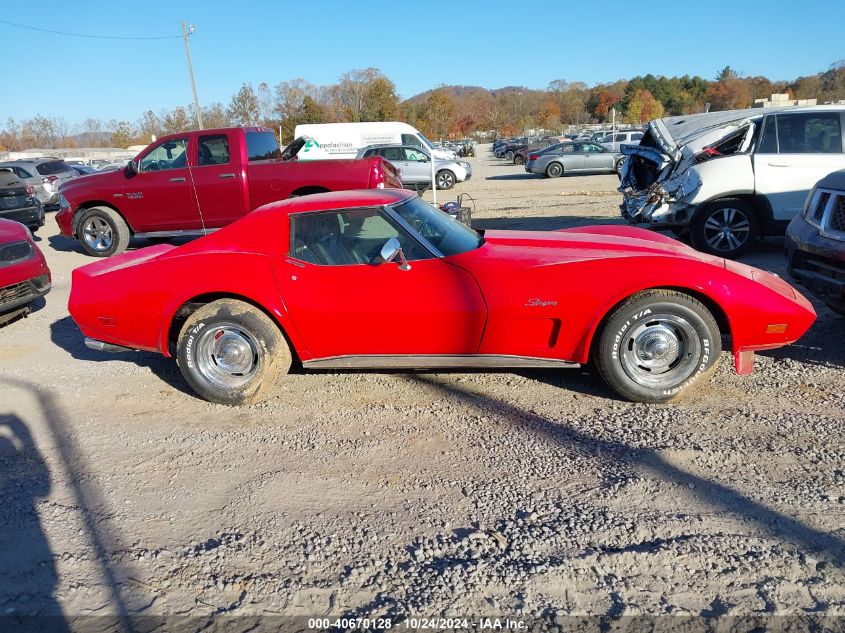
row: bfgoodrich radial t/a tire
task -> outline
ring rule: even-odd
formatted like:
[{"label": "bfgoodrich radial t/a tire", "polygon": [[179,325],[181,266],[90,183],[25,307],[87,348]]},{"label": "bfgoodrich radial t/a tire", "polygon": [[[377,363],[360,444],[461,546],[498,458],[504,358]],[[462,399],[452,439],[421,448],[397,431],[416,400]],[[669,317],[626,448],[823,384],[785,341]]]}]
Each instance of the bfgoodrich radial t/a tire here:
[{"label": "bfgoodrich radial t/a tire", "polygon": [[595,362],[600,373],[609,386],[622,396],[632,401],[653,403],[668,401],[679,395],[695,382],[703,380],[715,368],[721,349],[720,331],[713,316],[703,304],[694,298],[679,292],[666,290],[650,290],[633,295],[614,311],[605,323],[594,350]]},{"label": "bfgoodrich radial t/a tire", "polygon": [[201,307],[186,320],[179,335],[177,345],[177,361],[183,375],[191,387],[204,399],[220,404],[235,405],[255,403],[264,398],[280,376],[289,370],[292,359],[290,349],[278,326],[262,311],[245,302],[223,298]]}]

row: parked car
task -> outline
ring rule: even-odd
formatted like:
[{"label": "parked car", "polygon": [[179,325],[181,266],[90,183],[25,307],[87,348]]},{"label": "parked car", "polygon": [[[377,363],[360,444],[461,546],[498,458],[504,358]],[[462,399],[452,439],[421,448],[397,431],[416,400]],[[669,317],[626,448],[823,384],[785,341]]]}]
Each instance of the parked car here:
[{"label": "parked car", "polygon": [[375,157],[361,160],[297,161],[297,154],[307,141],[299,138],[282,153],[273,132],[265,128],[251,127],[190,131],[163,137],[146,148],[124,169],[77,179],[63,186],[61,192],[61,209],[56,217],[62,235],[77,239],[87,254],[94,256],[108,256],[125,251],[131,237],[161,238],[202,234],[226,225],[264,204],[289,197],[342,189],[400,187],[399,174],[389,162]]},{"label": "parked car", "polygon": [[[431,187],[431,171],[430,155],[424,150],[418,146],[392,145],[372,145],[359,151],[357,158],[380,156],[389,162],[400,171],[402,186],[418,189],[420,185]],[[458,182],[463,182],[470,179],[472,175],[472,167],[468,162],[457,160],[446,160],[436,159],[434,167],[437,189],[450,189]]]},{"label": "parked car", "polygon": [[803,211],[790,222],[786,234],[787,265],[789,274],[795,281],[807,288],[838,314],[845,316],[845,169],[828,175],[817,183],[808,197]]},{"label": "parked car", "polygon": [[524,165],[530,153],[535,153],[552,146],[560,144],[560,139],[556,137],[548,137],[535,142],[527,146],[522,147],[514,151],[513,164],[518,165]]},{"label": "parked car", "polygon": [[96,158],[94,159],[90,159],[89,164],[91,166],[97,168],[100,166],[108,164],[110,161],[106,159],[98,158],[100,159]]},{"label": "parked car", "polygon": [[729,334],[738,373],[751,372],[754,351],[786,345],[801,337],[816,318],[811,304],[776,275],[699,253],[659,233],[630,227],[609,225],[550,231],[486,231],[479,235],[406,190],[334,192],[274,203],[213,234],[180,247],[158,245],[74,269],[68,308],[91,348],[107,351],[145,350],[176,357],[187,383],[202,397],[216,403],[240,404],[258,401],[295,361],[306,369],[353,368],[407,368],[574,367],[593,360],[610,387],[625,398],[645,402],[668,401],[711,373],[720,357],[722,334]]},{"label": "parked car", "polygon": [[69,163],[74,170],[80,175],[86,175],[98,173],[102,171],[95,168],[81,163],[79,164],[74,163],[72,164]]},{"label": "parked car", "polygon": [[498,158],[503,158],[508,162],[512,162],[516,151],[538,140],[537,138],[524,137],[520,137],[505,144],[504,146],[500,147],[494,155]]},{"label": "parked car", "polygon": [[528,154],[528,159],[524,166],[526,172],[542,175],[546,177],[559,177],[567,174],[584,173],[619,173],[624,162],[624,158],[621,153],[611,152],[597,144],[585,142],[564,142],[549,147],[544,151]]},{"label": "parked car", "polygon": [[53,209],[57,207],[59,202],[59,188],[61,184],[75,178],[78,174],[71,166],[61,160],[53,158],[39,158],[0,162],[0,169],[7,169],[12,171],[25,183],[33,187],[40,202],[47,209]]},{"label": "parked car", "polygon": [[17,318],[28,314],[34,301],[48,293],[51,287],[51,276],[44,257],[34,241],[28,228],[19,222],[0,218],[0,325],[4,325]]},{"label": "parked car", "polygon": [[33,186],[24,183],[13,171],[0,169],[0,218],[16,221],[27,226],[34,233],[45,224],[45,215],[43,207],[37,197]]},{"label": "parked car", "polygon": [[622,146],[622,152],[630,157],[622,174],[620,190],[623,194],[622,216],[632,223],[670,229],[680,234],[688,233],[694,246],[702,251],[730,258],[740,256],[758,236],[783,234],[789,221],[801,212],[809,190],[826,174],[845,167],[843,148],[843,129],[845,125],[845,106],[813,106],[809,107],[753,109],[673,117],[652,121],[639,146]]},{"label": "parked car", "polygon": [[619,130],[614,133],[607,134],[597,142],[607,149],[614,152],[619,152],[622,144],[638,144],[645,134],[639,130]]}]

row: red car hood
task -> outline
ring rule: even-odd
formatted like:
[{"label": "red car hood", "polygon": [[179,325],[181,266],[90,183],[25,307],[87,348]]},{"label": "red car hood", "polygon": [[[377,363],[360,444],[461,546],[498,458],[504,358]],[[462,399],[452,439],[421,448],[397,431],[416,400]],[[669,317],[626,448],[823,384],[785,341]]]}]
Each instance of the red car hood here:
[{"label": "red car hood", "polygon": [[24,225],[10,220],[0,219],[0,245],[10,242],[29,239]]},{"label": "red car hood", "polygon": [[515,246],[521,253],[519,259],[531,260],[538,265],[602,258],[618,257],[665,255],[700,261],[724,268],[726,260],[699,252],[678,241],[658,233],[633,227],[614,225],[600,225],[550,231],[528,231],[490,230],[484,232],[485,243],[493,250]]}]

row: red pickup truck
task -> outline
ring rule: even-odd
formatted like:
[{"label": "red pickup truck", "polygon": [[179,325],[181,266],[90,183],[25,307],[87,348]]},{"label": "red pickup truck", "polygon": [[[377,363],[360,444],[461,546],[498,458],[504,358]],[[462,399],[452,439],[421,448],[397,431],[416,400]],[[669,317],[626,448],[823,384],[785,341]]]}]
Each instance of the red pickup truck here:
[{"label": "red pickup truck", "polygon": [[230,223],[264,204],[287,198],[321,192],[356,189],[401,187],[400,173],[382,157],[351,160],[298,161],[295,156],[304,143],[300,138],[282,152],[273,132],[264,128],[249,127],[193,131],[165,136],[147,147],[123,170],[80,177],[60,187],[60,209],[56,216],[62,235],[77,239],[89,255],[103,257],[123,252],[132,238],[160,238],[201,235]]}]

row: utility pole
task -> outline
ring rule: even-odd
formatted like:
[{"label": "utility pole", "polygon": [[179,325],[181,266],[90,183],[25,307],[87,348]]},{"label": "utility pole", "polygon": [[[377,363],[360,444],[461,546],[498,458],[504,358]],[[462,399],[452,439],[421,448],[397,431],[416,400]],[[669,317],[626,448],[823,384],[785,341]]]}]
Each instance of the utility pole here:
[{"label": "utility pole", "polygon": [[192,65],[188,40],[189,35],[195,32],[195,26],[193,25],[186,26],[185,22],[183,20],[181,24],[187,62],[190,78],[192,88],[196,120],[199,129],[203,129],[201,110],[198,99],[194,75]]}]

